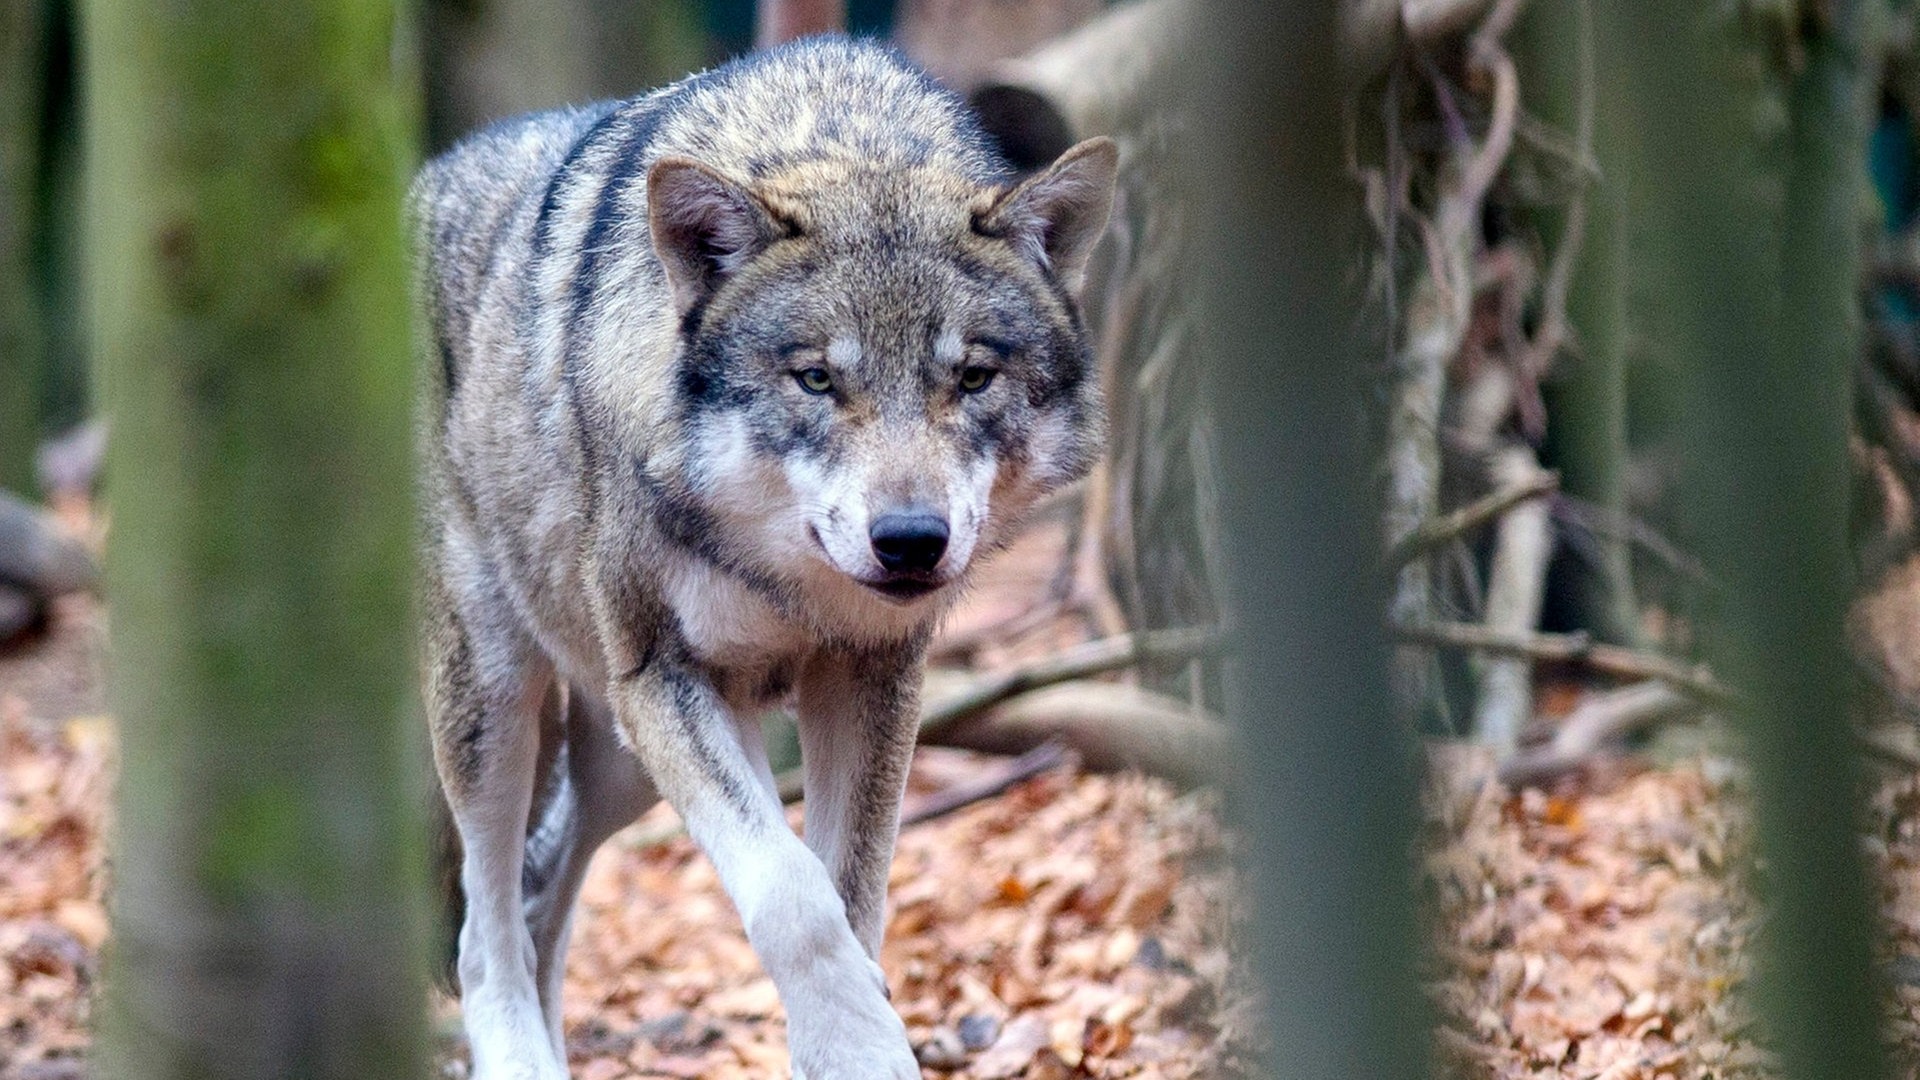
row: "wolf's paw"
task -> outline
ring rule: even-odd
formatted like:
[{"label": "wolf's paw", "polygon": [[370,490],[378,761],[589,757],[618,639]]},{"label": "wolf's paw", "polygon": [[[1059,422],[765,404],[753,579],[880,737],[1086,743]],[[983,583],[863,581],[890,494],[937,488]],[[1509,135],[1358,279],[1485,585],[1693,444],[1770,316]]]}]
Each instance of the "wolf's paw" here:
[{"label": "wolf's paw", "polygon": [[862,1005],[829,1014],[814,1013],[803,1020],[790,1014],[789,1041],[792,1054],[795,1080],[917,1080],[922,1075],[899,1016],[879,999],[869,997]]},{"label": "wolf's paw", "polygon": [[853,1046],[837,1046],[831,1054],[812,1056],[810,1064],[803,1064],[796,1051],[793,1069],[793,1080],[920,1080],[922,1072],[903,1034],[898,1043],[863,1047]]}]

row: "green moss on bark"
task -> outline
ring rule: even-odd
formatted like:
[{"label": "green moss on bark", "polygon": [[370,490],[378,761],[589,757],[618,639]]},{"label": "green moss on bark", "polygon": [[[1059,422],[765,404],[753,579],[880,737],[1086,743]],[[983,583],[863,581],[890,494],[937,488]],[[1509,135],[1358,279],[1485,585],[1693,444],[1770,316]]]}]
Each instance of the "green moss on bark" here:
[{"label": "green moss on bark", "polygon": [[424,1076],[422,863],[409,623],[411,510],[409,263],[400,202],[415,155],[418,85],[395,6],[370,0],[298,0],[263,6],[212,0],[90,0],[83,9],[89,130],[89,294],[97,367],[115,430],[109,461],[115,704],[123,724],[124,772],[116,849],[115,943],[103,1029],[103,1074],[111,1077]]}]

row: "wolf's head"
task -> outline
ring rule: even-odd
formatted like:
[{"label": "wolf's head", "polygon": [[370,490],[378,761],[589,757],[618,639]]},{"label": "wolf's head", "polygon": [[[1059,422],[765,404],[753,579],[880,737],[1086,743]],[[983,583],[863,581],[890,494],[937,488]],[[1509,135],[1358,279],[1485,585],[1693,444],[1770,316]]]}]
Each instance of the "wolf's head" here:
[{"label": "wolf's head", "polygon": [[1105,429],[1101,392],[1075,299],[1088,256],[1103,231],[1112,200],[1117,150],[1098,138],[1068,149],[1055,163],[1013,187],[988,187],[930,168],[840,160],[804,162],[753,180],[730,177],[688,158],[663,158],[648,173],[649,224],[683,329],[677,393],[685,432],[684,488],[727,533],[736,558],[816,599],[861,608],[915,609],[963,578],[978,555],[1006,541],[1010,528],[1039,497],[1084,475],[1100,453]]}]

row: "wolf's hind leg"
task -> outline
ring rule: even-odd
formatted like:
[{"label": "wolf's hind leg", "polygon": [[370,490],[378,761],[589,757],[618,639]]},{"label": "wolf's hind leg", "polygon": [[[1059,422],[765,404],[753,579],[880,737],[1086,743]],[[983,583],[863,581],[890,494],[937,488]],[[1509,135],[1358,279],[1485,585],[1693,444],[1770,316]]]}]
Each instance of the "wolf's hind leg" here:
[{"label": "wolf's hind leg", "polygon": [[537,956],[537,977],[541,1008],[557,1055],[566,1060],[561,994],[575,903],[593,854],[609,838],[659,800],[636,758],[617,738],[610,710],[600,699],[576,687],[571,689],[565,714],[564,747],[557,762],[559,784],[529,833],[523,882],[527,920]]},{"label": "wolf's hind leg", "polygon": [[565,1080],[564,1062],[553,1053],[542,1017],[535,980],[536,955],[521,908],[522,861],[540,746],[539,709],[552,684],[552,667],[511,620],[511,609],[504,603],[455,605],[442,588],[429,593],[427,703],[436,763],[463,849],[461,878],[467,913],[459,934],[458,970],[475,1080]]}]

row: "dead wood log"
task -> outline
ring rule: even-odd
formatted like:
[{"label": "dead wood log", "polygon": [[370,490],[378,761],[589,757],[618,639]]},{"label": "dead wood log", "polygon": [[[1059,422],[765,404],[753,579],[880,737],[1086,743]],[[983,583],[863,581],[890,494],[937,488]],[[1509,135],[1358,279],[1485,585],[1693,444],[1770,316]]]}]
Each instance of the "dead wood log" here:
[{"label": "dead wood log", "polygon": [[[1409,298],[1404,331],[1393,357],[1386,435],[1384,547],[1392,550],[1437,513],[1441,479],[1440,420],[1447,370],[1461,351],[1471,318],[1475,283],[1473,271],[1484,201],[1511,151],[1518,118],[1518,80],[1514,65],[1497,41],[1511,17],[1502,3],[1477,31],[1470,62],[1489,78],[1493,88],[1492,117],[1486,134],[1478,144],[1463,134],[1455,138],[1440,177],[1440,195],[1431,222],[1420,225],[1427,257]],[[1389,601],[1389,621],[1399,625],[1425,624],[1431,617],[1433,597],[1431,568],[1418,558],[1398,568]],[[1398,707],[1410,719],[1427,699],[1427,657],[1404,649],[1395,656],[1394,683]]]},{"label": "dead wood log", "polygon": [[[1211,430],[1198,389],[1205,381],[1204,362],[1185,287],[1191,232],[1189,204],[1178,192],[1187,165],[1170,152],[1178,132],[1193,125],[1191,96],[1177,92],[1192,76],[1178,67],[1191,17],[1201,6],[1190,0],[1138,0],[1113,6],[1093,21],[1026,56],[999,64],[970,96],[986,127],[1017,167],[1038,167],[1080,137],[1108,135],[1123,147],[1120,184],[1107,234],[1096,253],[1083,295],[1084,315],[1098,342],[1098,362],[1113,422],[1113,438],[1092,482],[1077,535],[1068,605],[1103,635],[1125,626],[1148,629],[1219,621],[1222,564],[1215,510],[1218,494]],[[1170,667],[1146,676],[1168,684],[1195,672]],[[1199,671],[1208,695],[1217,691],[1215,672]]]},{"label": "dead wood log", "polygon": [[[1520,500],[1498,518],[1482,608],[1485,627],[1500,634],[1524,634],[1538,629],[1554,536],[1549,505],[1537,500]],[[1486,366],[1465,382],[1453,403],[1451,441],[1474,466],[1485,470],[1487,483],[1498,491],[1523,490],[1549,480],[1552,475],[1541,468],[1530,445],[1500,435],[1522,399],[1515,374],[1506,367]],[[1472,658],[1477,681],[1471,728],[1476,737],[1496,748],[1502,760],[1513,753],[1520,731],[1532,717],[1532,660],[1519,654],[1477,654]]]},{"label": "dead wood log", "polygon": [[1225,774],[1230,757],[1227,728],[1214,717],[1200,713],[1183,701],[1132,686],[1107,683],[1071,683],[1021,695],[967,720],[942,729],[923,739],[932,744],[999,754],[1022,754],[1056,741],[1077,753],[1087,769],[1100,772],[1138,770],[1187,788],[1217,781]]},{"label": "dead wood log", "polygon": [[920,726],[922,741],[938,740],[944,732],[1014,697],[1044,688],[1150,662],[1194,659],[1219,650],[1224,642],[1219,630],[1208,628],[1185,628],[1124,634],[1083,643],[1052,656],[1002,672],[979,676],[933,671],[928,673]]},{"label": "dead wood log", "polygon": [[1702,701],[1679,691],[1663,681],[1650,680],[1593,696],[1562,720],[1550,740],[1542,746],[1526,749],[1499,765],[1499,778],[1510,787],[1540,784],[1578,768],[1608,743],[1660,723],[1696,714],[1704,708]]},{"label": "dead wood log", "polygon": [[81,544],[64,536],[33,505],[0,491],[0,581],[41,598],[48,598],[93,587],[98,579],[98,568],[94,559]]},{"label": "dead wood log", "polygon": [[992,132],[1010,147],[1026,147],[1043,163],[1076,140],[1096,135],[1136,134],[1150,126],[1150,115],[1168,105],[1159,76],[1182,55],[1175,43],[1186,33],[1192,0],[1135,0],[1109,9],[1104,15],[1030,54],[992,66],[969,96]]}]

